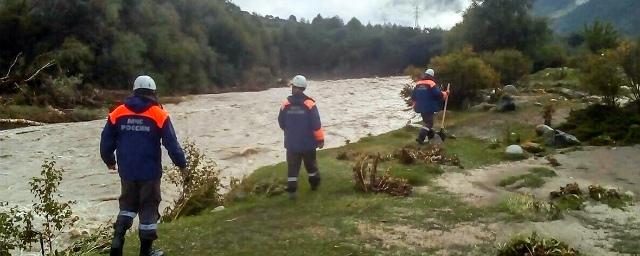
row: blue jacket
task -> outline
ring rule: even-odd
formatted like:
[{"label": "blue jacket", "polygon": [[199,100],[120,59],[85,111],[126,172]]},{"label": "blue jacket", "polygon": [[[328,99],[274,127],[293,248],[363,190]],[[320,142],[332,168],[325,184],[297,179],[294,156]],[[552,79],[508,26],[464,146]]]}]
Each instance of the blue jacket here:
[{"label": "blue jacket", "polygon": [[440,111],[442,108],[442,104],[443,100],[446,96],[446,93],[441,91],[434,80],[430,79],[426,79],[424,80],[418,81],[413,91],[411,98],[414,103],[414,108],[415,112],[420,113],[434,113]]},{"label": "blue jacket", "polygon": [[100,146],[101,158],[107,166],[115,165],[117,160],[119,174],[122,179],[130,181],[145,181],[158,179],[162,176],[161,147],[161,142],[168,151],[170,157],[174,164],[182,168],[187,165],[184,153],[177,140],[175,132],[167,112],[156,102],[146,97],[135,95],[126,99],[125,103],[119,106],[110,113],[106,124],[102,132]]},{"label": "blue jacket", "polygon": [[304,152],[314,150],[318,147],[319,143],[324,141],[324,133],[322,127],[318,109],[314,100],[303,94],[296,94],[289,96],[283,103],[278,118],[280,128],[284,131],[284,145],[287,150],[293,152]]}]

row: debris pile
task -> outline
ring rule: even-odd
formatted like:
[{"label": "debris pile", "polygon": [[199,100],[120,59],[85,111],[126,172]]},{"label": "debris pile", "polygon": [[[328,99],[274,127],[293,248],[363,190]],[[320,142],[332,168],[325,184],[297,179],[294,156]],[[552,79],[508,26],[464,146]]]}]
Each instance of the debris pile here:
[{"label": "debris pile", "polygon": [[379,176],[378,171],[378,165],[380,161],[380,156],[376,156],[373,160],[370,156],[364,156],[357,161],[353,167],[354,180],[357,189],[362,192],[367,193],[385,193],[394,196],[401,196],[406,197],[410,195],[412,191],[412,187],[406,179],[392,177],[389,169],[386,170],[383,175]]},{"label": "debris pile", "polygon": [[456,156],[448,156],[444,150],[444,149],[435,147],[423,149],[418,149],[406,147],[399,150],[394,153],[394,158],[399,160],[403,164],[408,165],[420,162],[427,164],[434,164],[454,166],[458,167],[463,168],[460,159]]}]

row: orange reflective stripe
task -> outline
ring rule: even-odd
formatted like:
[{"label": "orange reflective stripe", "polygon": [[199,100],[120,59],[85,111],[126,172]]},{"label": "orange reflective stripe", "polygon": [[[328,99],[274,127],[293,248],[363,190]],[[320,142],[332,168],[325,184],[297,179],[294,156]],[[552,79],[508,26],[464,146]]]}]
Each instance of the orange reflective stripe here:
[{"label": "orange reflective stripe", "polygon": [[304,101],[304,104],[308,109],[312,109],[315,105],[315,101],[308,99]]},{"label": "orange reflective stripe", "polygon": [[288,100],[287,98],[286,100],[284,100],[283,104],[282,102],[281,110],[283,110],[288,106],[291,104]]},{"label": "orange reflective stripe", "polygon": [[122,106],[117,107],[114,111],[109,114],[109,121],[115,125],[118,119],[125,116],[141,116],[149,118],[155,122],[159,128],[163,128],[164,123],[169,116],[167,112],[158,106],[153,106],[146,111],[142,113],[136,113],[127,108],[125,105],[120,105]]},{"label": "orange reflective stripe", "polygon": [[324,132],[322,128],[319,129],[315,131],[314,130],[314,135],[317,141],[324,141]]},{"label": "orange reflective stripe", "polygon": [[417,82],[417,85],[426,85],[430,87],[431,88],[437,85],[436,84],[434,81],[430,80],[422,80]]}]

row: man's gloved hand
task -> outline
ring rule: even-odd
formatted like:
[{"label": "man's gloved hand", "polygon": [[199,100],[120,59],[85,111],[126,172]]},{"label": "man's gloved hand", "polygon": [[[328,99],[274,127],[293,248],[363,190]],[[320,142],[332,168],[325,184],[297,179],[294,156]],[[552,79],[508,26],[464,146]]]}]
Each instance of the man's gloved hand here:
[{"label": "man's gloved hand", "polygon": [[109,170],[117,170],[117,166],[114,164],[115,165],[111,165],[107,166]]},{"label": "man's gloved hand", "polygon": [[319,149],[323,149],[324,147],[324,141],[319,141],[318,143],[318,147]]}]

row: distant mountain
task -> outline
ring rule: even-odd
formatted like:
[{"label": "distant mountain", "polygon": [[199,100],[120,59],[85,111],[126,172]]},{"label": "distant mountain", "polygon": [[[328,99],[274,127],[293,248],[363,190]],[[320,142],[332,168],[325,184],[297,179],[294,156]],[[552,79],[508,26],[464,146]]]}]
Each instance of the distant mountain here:
[{"label": "distant mountain", "polygon": [[556,32],[565,34],[581,30],[585,24],[591,24],[597,19],[611,22],[623,33],[630,36],[636,36],[640,35],[640,0],[536,0],[534,3],[534,15],[540,16],[549,17],[553,28]]}]

